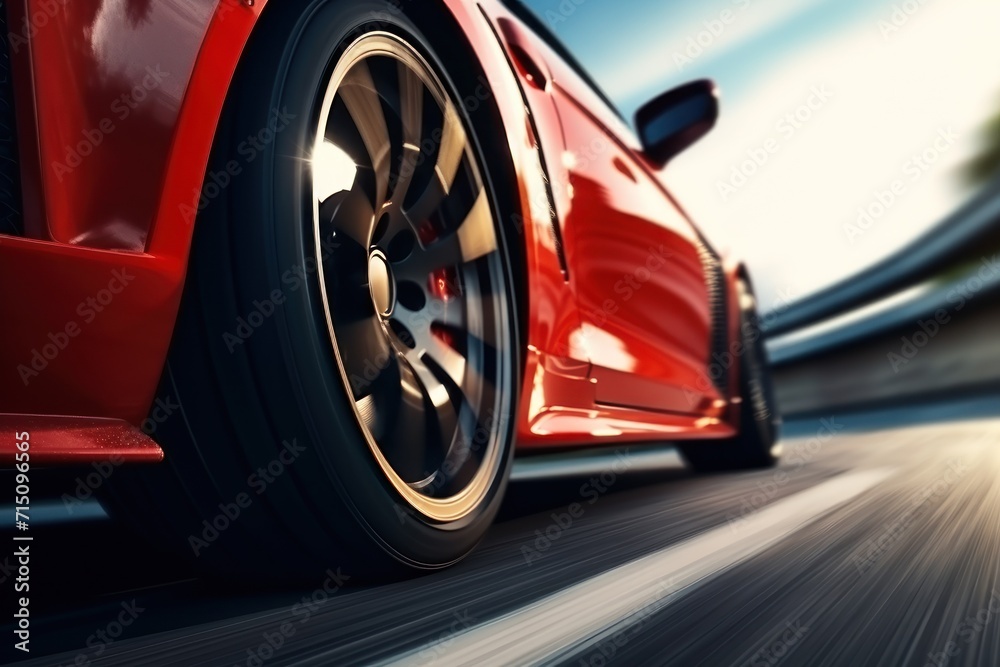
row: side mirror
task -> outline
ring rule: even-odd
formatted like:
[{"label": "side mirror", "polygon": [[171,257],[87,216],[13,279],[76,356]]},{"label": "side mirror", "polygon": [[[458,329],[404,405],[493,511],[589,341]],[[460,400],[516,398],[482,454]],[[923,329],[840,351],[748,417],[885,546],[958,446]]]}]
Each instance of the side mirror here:
[{"label": "side mirror", "polygon": [[664,166],[673,158],[696,142],[713,128],[717,120],[719,111],[717,88],[712,80],[698,80],[674,89],[656,98],[639,109],[636,116],[636,123],[643,149],[647,156],[659,165]]}]

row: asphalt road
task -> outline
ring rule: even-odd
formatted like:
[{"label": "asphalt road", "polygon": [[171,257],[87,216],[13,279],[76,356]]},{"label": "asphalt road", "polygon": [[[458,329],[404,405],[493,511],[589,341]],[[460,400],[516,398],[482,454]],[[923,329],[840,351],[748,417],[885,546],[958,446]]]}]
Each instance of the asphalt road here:
[{"label": "asphalt road", "polygon": [[[135,543],[107,520],[78,511],[72,523],[53,522],[34,531],[31,660],[24,665],[225,665],[458,664],[679,665],[1000,665],[1000,398],[983,398],[867,413],[833,414],[786,424],[785,459],[779,470],[695,477],[671,451],[623,447],[603,459],[586,457],[568,464],[544,459],[520,465],[500,520],[472,558],[448,571],[380,585],[355,585],[346,571],[317,577],[316,587],[293,591],[238,590],[198,578],[184,565]],[[10,624],[3,628],[3,661],[16,661]]]}]

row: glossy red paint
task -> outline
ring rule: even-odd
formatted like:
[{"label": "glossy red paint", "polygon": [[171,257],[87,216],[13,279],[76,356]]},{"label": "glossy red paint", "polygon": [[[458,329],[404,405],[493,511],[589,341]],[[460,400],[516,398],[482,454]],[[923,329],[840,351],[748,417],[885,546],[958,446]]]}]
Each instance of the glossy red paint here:
[{"label": "glossy red paint", "polygon": [[[655,167],[643,157],[631,130],[563,60],[496,1],[483,3],[513,63],[512,68],[543,137],[539,145],[552,191],[555,221],[539,210],[533,217],[536,242],[527,239],[529,254],[548,239],[552,252],[538,256],[530,280],[529,350],[518,433],[521,449],[606,442],[608,437],[637,441],[673,439],[723,438],[733,436],[736,413],[727,397],[735,395],[736,372],[729,367],[730,391],[723,397],[709,379],[709,310],[705,277],[695,228],[667,192]],[[556,241],[570,271],[558,285]],[[545,319],[551,311],[561,311],[562,328],[555,335]],[[735,295],[733,275],[730,271],[728,290]],[[539,73],[544,73],[544,85],[539,85]]]},{"label": "glossy red paint", "polygon": [[[163,367],[179,303],[206,166],[229,83],[251,31],[266,18],[267,0],[247,4],[238,0],[107,0],[89,3],[62,3],[14,52],[28,238],[0,237],[0,286],[0,307],[15,326],[6,328],[0,348],[0,404],[6,412],[116,419],[138,426],[147,416]],[[526,371],[518,427],[519,448],[607,443],[609,436],[634,441],[731,436],[737,413],[734,368],[726,396],[707,381],[710,325],[706,287],[693,226],[662,185],[661,175],[642,155],[629,129],[567,65],[498,1],[443,0],[477,54],[499,109],[517,173],[522,215],[508,222],[520,232],[528,264],[522,292],[528,302]],[[35,17],[54,3],[26,0],[12,12]],[[736,335],[734,295],[730,300],[731,337]],[[729,293],[735,295],[735,268],[727,270]]]},{"label": "glossy red paint", "polygon": [[[0,237],[0,284],[17,288],[0,290],[0,308],[18,323],[4,332],[0,355],[0,404],[9,412],[116,418],[138,425],[145,419],[163,368],[184,281],[193,224],[215,128],[236,63],[265,2],[248,7],[237,0],[148,2],[48,3],[29,0],[28,15],[36,17],[27,44],[13,51],[20,118],[24,107],[37,108],[37,137],[21,125],[20,155],[38,156],[37,162],[22,160],[25,181],[44,184],[39,193],[25,191],[27,211],[46,211],[46,220],[26,219],[26,238]],[[150,69],[167,62],[170,73],[124,120],[114,116],[115,104],[142,87]],[[110,117],[115,126],[86,157],[80,153],[88,132]],[[106,290],[116,271],[126,271],[127,286],[109,298]],[[56,350],[45,349],[68,328],[80,331]],[[81,155],[83,162],[66,174],[67,150]],[[117,34],[107,34],[100,22],[110,20]],[[114,49],[103,43],[98,33],[113,41]],[[152,137],[147,145],[137,127]],[[32,163],[41,171],[31,174]]]},{"label": "glossy red paint", "polygon": [[139,425],[148,413],[162,368],[176,312],[182,273],[182,262],[143,254],[107,251],[26,239],[1,238],[0,247],[0,284],[17,287],[1,291],[2,308],[14,325],[5,328],[0,356],[3,369],[0,402],[5,412],[117,418]]},{"label": "glossy red paint", "polygon": [[[163,458],[163,452],[151,438],[139,429],[120,420],[0,414],[0,461],[13,461],[17,452],[22,452],[21,460],[26,460],[33,467],[49,465],[69,465],[109,460],[114,463],[159,463]],[[16,446],[20,442],[28,443],[26,448]]]},{"label": "glossy red paint", "polygon": [[572,147],[566,162],[573,204],[561,222],[569,266],[580,267],[571,277],[584,326],[580,332],[594,367],[598,402],[695,415],[721,397],[708,383],[700,383],[710,351],[711,325],[706,280],[695,231],[669,204],[646,172],[637,165],[631,153],[569,94],[556,86],[568,144]]}]

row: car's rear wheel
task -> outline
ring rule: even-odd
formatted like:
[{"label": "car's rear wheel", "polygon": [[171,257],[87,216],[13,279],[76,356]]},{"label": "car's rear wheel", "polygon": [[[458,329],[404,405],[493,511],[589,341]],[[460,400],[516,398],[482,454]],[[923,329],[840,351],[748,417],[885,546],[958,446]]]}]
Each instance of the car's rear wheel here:
[{"label": "car's rear wheel", "polygon": [[[120,471],[111,478],[111,509],[157,540],[192,554],[216,571],[273,578],[317,579],[329,567],[351,575],[445,566],[465,556],[481,538],[495,515],[508,477],[520,366],[511,249],[502,220],[510,157],[499,148],[495,110],[488,102],[460,105],[480,84],[473,59],[454,59],[462,40],[445,38],[445,18],[386,11],[384,2],[318,0],[283,4],[264,17],[264,32],[252,41],[227,103],[204,193],[210,203],[200,215],[186,291],[160,395],[180,405],[178,414],[156,428],[167,458],[160,468]],[[420,25],[434,20],[435,45]],[[447,71],[442,62],[463,62],[462,71]]]},{"label": "car's rear wheel", "polygon": [[774,466],[778,461],[780,450],[777,443],[781,421],[777,405],[755,298],[748,282],[741,278],[736,285],[741,312],[739,370],[741,403],[740,407],[739,433],[735,437],[722,441],[702,441],[683,445],[679,448],[685,460],[696,470],[702,472],[763,468]]}]

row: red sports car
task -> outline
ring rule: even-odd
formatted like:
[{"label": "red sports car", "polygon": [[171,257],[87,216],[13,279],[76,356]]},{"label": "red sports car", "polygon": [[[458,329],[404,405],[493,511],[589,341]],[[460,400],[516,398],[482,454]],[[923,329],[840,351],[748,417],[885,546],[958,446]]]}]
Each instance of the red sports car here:
[{"label": "red sports car", "polygon": [[5,4],[9,53],[2,54],[0,297],[5,320],[0,348],[0,451],[28,488],[32,466],[104,462],[82,478],[114,515],[154,541],[227,575],[289,577],[337,565],[354,574],[447,566],[471,551],[497,513],[515,454],[632,442],[677,442],[688,462],[701,471],[773,465],[777,422],[751,286],[744,266],[723,262],[662,184],[665,164],[712,128],[718,112],[714,85],[703,80],[666,93],[639,110],[634,132],[543,24],[517,0],[25,0]]}]

